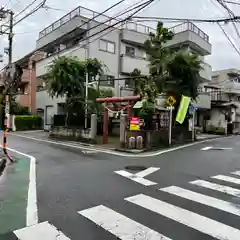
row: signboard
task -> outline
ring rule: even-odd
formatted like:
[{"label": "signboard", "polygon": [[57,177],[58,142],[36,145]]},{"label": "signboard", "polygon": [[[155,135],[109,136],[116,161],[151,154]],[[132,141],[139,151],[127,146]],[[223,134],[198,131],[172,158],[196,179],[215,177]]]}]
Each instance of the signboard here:
[{"label": "signboard", "polygon": [[192,115],[194,111],[198,110],[197,109],[197,107],[193,105],[190,105],[189,108],[189,115]]},{"label": "signboard", "polygon": [[135,131],[139,131],[140,129],[140,118],[138,117],[131,117],[130,120],[130,130]]},{"label": "signboard", "polygon": [[167,104],[171,106],[173,106],[176,102],[175,98],[173,96],[169,96],[167,100]]}]

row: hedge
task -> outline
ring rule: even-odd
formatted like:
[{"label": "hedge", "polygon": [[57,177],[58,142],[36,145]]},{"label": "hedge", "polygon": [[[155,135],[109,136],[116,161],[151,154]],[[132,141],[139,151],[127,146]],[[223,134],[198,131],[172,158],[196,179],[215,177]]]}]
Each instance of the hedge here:
[{"label": "hedge", "polygon": [[34,115],[30,116],[16,116],[15,118],[15,122],[16,130],[30,130],[41,129],[42,125],[42,118],[38,116]]}]

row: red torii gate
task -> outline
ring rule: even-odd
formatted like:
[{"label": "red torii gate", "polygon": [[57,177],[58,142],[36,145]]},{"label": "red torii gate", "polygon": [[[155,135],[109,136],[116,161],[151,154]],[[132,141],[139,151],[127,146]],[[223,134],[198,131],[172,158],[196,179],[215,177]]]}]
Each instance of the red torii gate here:
[{"label": "red torii gate", "polygon": [[[128,114],[127,114],[129,118],[131,117],[131,113],[132,105],[136,102],[142,98],[139,96],[128,96],[126,97],[120,97],[102,98],[98,98],[97,97],[96,102],[103,103],[105,103],[104,110],[103,130],[103,144],[107,144],[108,142],[108,112],[107,103],[125,102],[128,102],[127,111]],[[124,108],[126,107],[121,107]]]}]

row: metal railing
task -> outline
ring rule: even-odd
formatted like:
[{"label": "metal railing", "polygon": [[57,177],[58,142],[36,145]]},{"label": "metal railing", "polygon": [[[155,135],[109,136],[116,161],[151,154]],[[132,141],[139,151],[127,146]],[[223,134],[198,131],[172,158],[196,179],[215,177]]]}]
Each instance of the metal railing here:
[{"label": "metal railing", "polygon": [[186,31],[191,31],[195,33],[200,37],[206,41],[209,42],[209,36],[206,34],[199,28],[194,24],[190,22],[186,22],[186,23],[179,24],[168,29],[174,32],[175,34]]},{"label": "metal railing", "polygon": [[[107,22],[103,24],[105,24],[110,26],[120,21],[118,20],[120,19],[112,18],[111,17],[101,14],[100,16],[96,16],[100,14],[99,13],[91,10],[90,9],[80,6],[78,7],[67,14],[44,29],[39,33],[39,39],[47,35],[48,34],[61,26],[66,23],[77,17],[81,17],[86,18],[86,21],[93,18],[97,22]],[[141,24],[137,24],[133,22],[129,21],[128,21],[123,24],[122,24],[120,28],[123,29],[133,30],[141,33],[148,34],[152,31],[156,30],[152,28]]]}]

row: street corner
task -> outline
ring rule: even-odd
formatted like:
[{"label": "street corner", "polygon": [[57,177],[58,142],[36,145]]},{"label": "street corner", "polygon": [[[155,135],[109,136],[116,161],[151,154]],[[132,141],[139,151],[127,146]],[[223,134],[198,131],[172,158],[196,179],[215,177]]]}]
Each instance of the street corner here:
[{"label": "street corner", "polygon": [[7,233],[16,229],[22,228],[26,226],[26,219],[28,200],[29,177],[30,165],[30,160],[28,157],[15,155],[13,157],[15,161],[6,165],[6,167],[3,172],[0,176],[0,235]]}]

